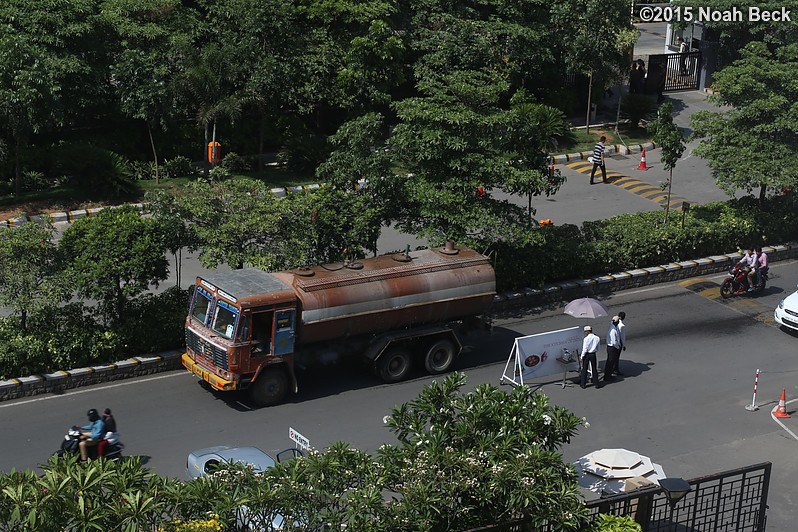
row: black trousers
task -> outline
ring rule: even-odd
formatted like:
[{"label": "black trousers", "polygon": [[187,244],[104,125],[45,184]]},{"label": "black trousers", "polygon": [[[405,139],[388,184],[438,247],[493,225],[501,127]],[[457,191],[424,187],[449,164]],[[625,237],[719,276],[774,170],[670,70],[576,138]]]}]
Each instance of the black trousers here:
[{"label": "black trousers", "polygon": [[619,367],[620,349],[617,347],[607,345],[607,360],[605,364],[604,371],[604,378],[606,379],[612,376],[613,373],[618,371]]},{"label": "black trousers", "polygon": [[591,178],[590,180],[592,184],[597,167],[601,169],[602,177],[602,179],[605,183],[607,179],[606,174],[606,168],[605,164],[595,163],[594,161],[593,167],[591,173]]},{"label": "black trousers", "polygon": [[592,381],[595,387],[600,387],[598,375],[597,359],[595,351],[594,353],[585,353],[582,360],[582,366],[580,376],[580,386],[585,389],[587,382],[588,362],[592,372]]}]

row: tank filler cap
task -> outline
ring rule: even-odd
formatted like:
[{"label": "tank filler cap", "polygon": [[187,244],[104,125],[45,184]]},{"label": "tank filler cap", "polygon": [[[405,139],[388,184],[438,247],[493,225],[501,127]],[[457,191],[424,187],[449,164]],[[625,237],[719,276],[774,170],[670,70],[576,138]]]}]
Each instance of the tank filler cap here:
[{"label": "tank filler cap", "polygon": [[407,245],[404,253],[402,254],[396,254],[391,257],[396,261],[405,263],[407,262],[411,262],[412,258],[409,253],[410,249],[410,245]]},{"label": "tank filler cap", "polygon": [[309,277],[314,276],[315,273],[313,269],[306,267],[301,267],[303,268],[298,268],[292,271],[295,275],[305,277]]},{"label": "tank filler cap", "polygon": [[446,240],[445,247],[440,250],[442,254],[451,255],[455,255],[459,253],[459,249],[455,248],[454,241],[450,240]]}]

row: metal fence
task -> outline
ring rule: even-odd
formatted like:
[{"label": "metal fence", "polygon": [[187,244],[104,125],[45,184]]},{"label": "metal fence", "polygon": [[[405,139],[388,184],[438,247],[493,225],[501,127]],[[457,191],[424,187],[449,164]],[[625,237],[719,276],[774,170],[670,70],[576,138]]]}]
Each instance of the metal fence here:
[{"label": "metal fence", "polygon": [[682,54],[678,53],[650,55],[648,65],[646,86],[649,92],[657,92],[658,85],[662,87],[664,92],[680,90],[694,90],[699,88],[702,56],[700,51],[695,51]]},{"label": "metal fence", "polygon": [[[693,490],[672,506],[663,490],[659,486],[586,502],[590,520],[601,514],[607,514],[630,517],[641,525],[643,532],[765,532],[767,500],[772,463],[767,462],[703,477],[687,481]],[[529,518],[472,529],[467,532],[548,532],[552,527],[534,526]]]},{"label": "metal fence", "polygon": [[767,496],[771,473],[771,463],[767,462],[690,480],[692,491],[672,508],[662,488],[653,488],[593,501],[587,504],[591,517],[603,513],[632,516],[643,528],[644,532],[686,531],[751,532],[764,532],[766,523]]}]

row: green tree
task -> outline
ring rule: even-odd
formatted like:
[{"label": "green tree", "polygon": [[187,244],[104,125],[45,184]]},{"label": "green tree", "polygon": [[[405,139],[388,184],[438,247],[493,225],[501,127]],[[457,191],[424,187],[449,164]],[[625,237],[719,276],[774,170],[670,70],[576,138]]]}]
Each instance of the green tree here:
[{"label": "green tree", "polygon": [[0,231],[0,305],[10,308],[19,319],[19,327],[22,333],[27,332],[28,316],[32,313],[45,308],[54,307],[66,300],[69,296],[64,278],[60,275],[62,263],[57,252],[57,247],[53,240],[54,229],[50,224],[27,223],[18,228]]},{"label": "green tree", "polygon": [[681,157],[686,147],[682,133],[674,123],[672,115],[673,110],[671,102],[666,102],[659,107],[656,119],[650,123],[648,129],[652,133],[655,143],[659,145],[661,152],[661,160],[665,168],[669,173],[667,185],[668,191],[667,202],[665,208],[665,223],[668,223],[673,176],[673,170]]},{"label": "green tree", "polygon": [[503,188],[511,193],[526,195],[528,200],[527,211],[530,223],[535,212],[532,206],[532,198],[545,193],[547,197],[556,193],[565,181],[561,171],[550,166],[550,153],[557,149],[558,141],[570,133],[562,112],[554,108],[532,103],[522,103],[513,108],[514,115],[511,128],[507,137],[508,163]]},{"label": "green tree", "polygon": [[175,286],[181,286],[182,280],[182,256],[183,248],[193,252],[198,248],[198,237],[193,229],[193,225],[187,222],[189,215],[174,194],[161,191],[146,195],[147,209],[159,225],[159,230],[163,235],[166,248],[173,256],[175,267]]},{"label": "green tree", "polygon": [[[628,55],[639,35],[639,31],[631,25],[630,6],[628,0],[565,0],[552,3],[552,19],[561,36],[565,35],[562,59],[568,71],[588,76],[588,89],[586,125],[589,133],[593,83],[594,77],[601,79],[611,79],[625,73],[628,66]],[[600,87],[602,93],[605,87]]]},{"label": "green tree", "polygon": [[156,221],[141,217],[135,209],[126,207],[117,209],[105,209],[95,216],[78,220],[65,231],[58,248],[70,262],[67,273],[71,283],[82,297],[98,300],[99,309],[105,321],[113,323],[123,321],[129,301],[145,292],[151,285],[155,285],[167,278],[168,272],[165,243]]},{"label": "green tree", "polygon": [[489,385],[481,385],[471,392],[462,392],[466,379],[463,374],[455,373],[426,387],[415,400],[396,407],[386,422],[399,441],[399,445],[383,445],[377,453],[386,470],[388,486],[394,493],[389,514],[398,528],[405,528],[401,523],[411,523],[410,529],[437,530],[461,530],[521,518],[532,518],[531,528],[537,529],[554,522],[559,530],[576,530],[585,513],[573,468],[564,463],[558,449],[573,437],[582,420],[563,408],[550,405],[547,397],[521,385],[508,393]]},{"label": "green tree", "polygon": [[263,182],[249,179],[232,179],[217,183],[195,182],[188,184],[174,199],[175,212],[182,213],[195,235],[200,249],[199,259],[205,268],[214,268],[224,263],[235,269],[243,268],[245,264],[256,265],[268,270],[280,269],[285,263],[283,259],[284,240],[282,239],[283,231],[288,232],[294,228],[282,226],[282,204]]},{"label": "green tree", "polygon": [[110,70],[119,99],[120,108],[128,116],[143,121],[146,125],[155,165],[156,183],[160,175],[158,154],[153,133],[154,128],[165,129],[169,117],[174,114],[174,78],[178,68],[177,51],[186,47],[189,36],[187,26],[193,21],[189,11],[182,8],[180,0],[148,0],[132,3],[125,0],[103,0],[102,5],[102,15],[104,22],[111,26],[119,39],[119,47],[114,51]]},{"label": "green tree", "polygon": [[718,112],[702,111],[693,116],[694,137],[702,139],[694,153],[706,158],[718,185],[731,196],[741,189],[750,194],[754,187],[760,187],[759,201],[763,202],[768,188],[795,187],[798,183],[798,163],[792,155],[798,142],[798,45],[788,45],[772,53],[764,43],[754,41],[741,51],[742,57],[717,73],[713,85],[719,92],[711,97],[715,103],[731,107]]},{"label": "green tree", "polygon": [[32,135],[41,131],[65,125],[83,104],[91,100],[104,86],[101,73],[103,62],[99,56],[95,25],[96,4],[95,0],[77,0],[66,2],[55,0],[7,0],[0,3],[0,117],[0,129],[11,139],[14,155],[14,188],[17,195],[21,193],[23,174],[22,161],[23,153]]}]

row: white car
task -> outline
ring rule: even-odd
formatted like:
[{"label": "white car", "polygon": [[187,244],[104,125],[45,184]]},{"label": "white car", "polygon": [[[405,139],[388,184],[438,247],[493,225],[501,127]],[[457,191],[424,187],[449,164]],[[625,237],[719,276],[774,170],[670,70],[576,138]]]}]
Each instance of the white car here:
[{"label": "white car", "polygon": [[292,459],[302,455],[300,450],[293,448],[286,449],[277,454],[277,460],[258,448],[254,447],[217,446],[194,451],[187,456],[187,478],[192,479],[200,477],[211,472],[223,462],[248,464],[257,472],[263,472],[277,463],[288,459]]},{"label": "white car", "polygon": [[775,322],[786,328],[788,328],[794,331],[798,331],[798,290],[782,300],[775,310],[774,314]]}]

